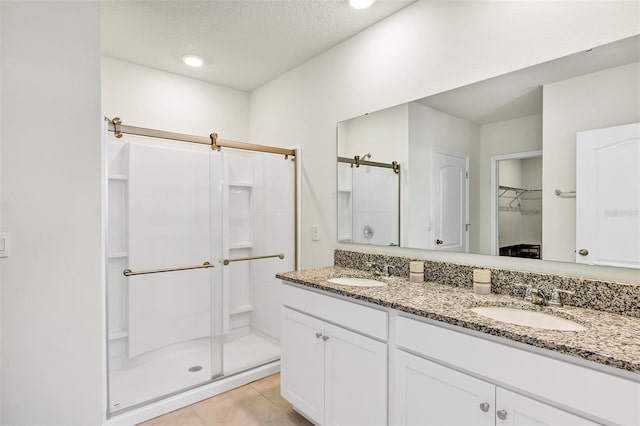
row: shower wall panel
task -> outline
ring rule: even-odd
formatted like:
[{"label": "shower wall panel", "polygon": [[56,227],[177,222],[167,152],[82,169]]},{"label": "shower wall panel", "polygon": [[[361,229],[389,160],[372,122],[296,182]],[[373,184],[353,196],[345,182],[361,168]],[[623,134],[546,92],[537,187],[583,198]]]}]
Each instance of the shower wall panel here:
[{"label": "shower wall panel", "polygon": [[[211,237],[209,152],[201,147],[173,149],[167,146],[132,143],[130,147],[129,182],[129,265],[132,270],[159,269],[197,265],[210,260]],[[128,352],[130,357],[169,345],[210,335],[210,291],[211,273],[209,269],[194,270],[135,276],[129,278],[129,343]]]}]

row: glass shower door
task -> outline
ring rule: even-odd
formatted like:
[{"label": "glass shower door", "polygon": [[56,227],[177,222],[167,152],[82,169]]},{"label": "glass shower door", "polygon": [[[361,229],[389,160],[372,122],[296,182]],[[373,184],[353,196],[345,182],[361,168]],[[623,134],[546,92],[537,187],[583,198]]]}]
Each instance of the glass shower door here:
[{"label": "glass shower door", "polygon": [[109,164],[108,264],[109,374],[109,412],[113,413],[140,405],[208,382],[222,374],[221,304],[220,231],[214,216],[220,212],[220,190],[212,184],[214,169],[220,166],[219,156],[208,147],[128,135],[125,143],[108,134]]},{"label": "glass shower door", "polygon": [[280,355],[280,285],[276,273],[295,269],[295,160],[290,156],[246,150],[223,148],[221,152],[222,156],[223,220],[223,257],[228,260],[221,265],[225,298],[223,307],[224,349],[224,374],[228,375],[279,359]]}]

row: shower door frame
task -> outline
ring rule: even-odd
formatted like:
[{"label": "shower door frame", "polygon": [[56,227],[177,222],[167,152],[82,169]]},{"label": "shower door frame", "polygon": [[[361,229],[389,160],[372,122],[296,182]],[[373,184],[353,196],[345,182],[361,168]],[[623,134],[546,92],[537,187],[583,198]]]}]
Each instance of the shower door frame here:
[{"label": "shower door frame", "polygon": [[[299,165],[299,156],[300,148],[298,147],[291,149],[260,145],[243,142],[219,139],[217,133],[211,133],[209,137],[177,133],[162,130],[145,128],[128,125],[124,125],[119,117],[115,117],[112,119],[105,117],[107,124],[107,131],[114,133],[114,136],[119,139],[125,134],[172,140],[182,142],[202,144],[211,146],[213,150],[219,150],[224,147],[250,151],[268,153],[294,157],[294,269],[298,270],[299,245],[298,234],[299,189],[298,187]],[[365,164],[369,162],[364,161],[360,164]]]},{"label": "shower door frame", "polygon": [[[104,117],[106,131],[114,134],[115,138],[120,139],[126,134],[182,142],[209,145],[214,150],[220,151],[223,147],[255,152],[260,152],[280,155],[284,155],[285,159],[292,155],[294,163],[294,269],[298,271],[299,263],[299,202],[300,198],[299,191],[300,161],[299,163],[300,147],[290,149],[219,139],[217,133],[213,133],[208,137],[178,133],[155,129],[124,125],[119,117],[110,118]],[[105,383],[107,387],[106,419],[108,420],[139,408],[145,408],[149,403],[144,403],[125,409],[116,413],[111,413],[109,409],[109,394],[108,390],[109,382],[108,303],[105,292],[105,349],[107,353],[105,361]],[[204,384],[195,386],[195,388],[200,388],[211,384],[219,380],[238,375],[242,375],[261,368],[261,365],[254,368],[227,376],[221,375]],[[158,412],[156,406],[150,410],[154,413],[149,418],[156,416]],[[140,416],[134,415],[134,418],[141,419],[148,418],[144,415]],[[107,244],[106,235],[104,235],[104,246]],[[105,291],[109,290],[105,281]],[[106,262],[104,275],[106,278]],[[104,224],[107,217],[105,212]],[[222,387],[227,390],[227,385]],[[152,403],[156,401],[148,401]],[[174,401],[171,405],[175,405]]]}]

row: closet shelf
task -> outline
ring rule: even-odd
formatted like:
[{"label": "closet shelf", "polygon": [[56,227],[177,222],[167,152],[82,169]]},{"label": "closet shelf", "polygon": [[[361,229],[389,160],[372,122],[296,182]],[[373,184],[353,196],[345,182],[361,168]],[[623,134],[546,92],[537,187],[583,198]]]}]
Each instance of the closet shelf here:
[{"label": "closet shelf", "polygon": [[513,203],[520,199],[525,200],[542,200],[541,196],[531,197],[522,197],[526,194],[531,193],[539,193],[543,190],[539,189],[531,189],[514,187],[499,185],[499,191],[502,191],[498,194],[498,198],[506,199],[510,200],[508,208],[514,208]]}]

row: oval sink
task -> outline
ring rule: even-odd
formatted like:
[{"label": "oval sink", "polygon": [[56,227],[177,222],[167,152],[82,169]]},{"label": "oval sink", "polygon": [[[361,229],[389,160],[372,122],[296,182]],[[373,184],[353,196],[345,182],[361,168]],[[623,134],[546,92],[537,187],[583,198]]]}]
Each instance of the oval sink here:
[{"label": "oval sink", "polygon": [[386,283],[372,279],[367,278],[345,277],[339,277],[337,278],[333,278],[326,280],[329,282],[335,284],[346,286],[371,287],[385,286]]},{"label": "oval sink", "polygon": [[469,309],[478,314],[498,321],[540,329],[567,331],[582,331],[587,329],[583,326],[573,321],[541,312],[503,307],[476,307]]}]

